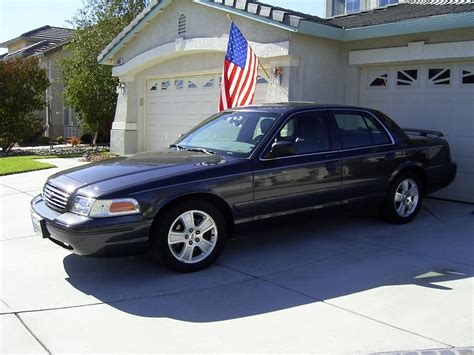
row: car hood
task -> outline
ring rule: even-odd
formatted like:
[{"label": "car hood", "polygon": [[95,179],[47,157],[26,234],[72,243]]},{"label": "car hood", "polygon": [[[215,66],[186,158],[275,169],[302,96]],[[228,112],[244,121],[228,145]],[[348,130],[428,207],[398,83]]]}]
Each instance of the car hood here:
[{"label": "car hood", "polygon": [[141,181],[151,178],[157,178],[195,169],[199,169],[208,166],[213,166],[226,163],[226,161],[221,155],[211,155],[199,152],[181,151],[169,149],[146,152],[121,157],[90,164],[63,171],[51,176],[47,182],[66,191],[72,191],[87,185],[93,185],[103,191],[115,188],[117,184],[111,181],[121,181],[121,184],[127,181]]}]

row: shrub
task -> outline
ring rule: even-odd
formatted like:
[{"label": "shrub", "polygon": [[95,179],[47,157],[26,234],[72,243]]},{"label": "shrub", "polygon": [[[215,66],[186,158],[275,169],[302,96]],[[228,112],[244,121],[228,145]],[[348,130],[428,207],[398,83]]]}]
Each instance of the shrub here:
[{"label": "shrub", "polygon": [[68,138],[68,143],[72,145],[70,146],[74,146],[72,147],[79,145],[81,142],[80,138],[79,138],[75,136],[72,136]]},{"label": "shrub", "polygon": [[85,144],[91,144],[92,142],[92,135],[90,133],[87,133],[83,134],[80,138],[81,142],[83,142]]},{"label": "shrub", "polygon": [[49,145],[50,143],[50,138],[45,136],[41,136],[37,138],[39,139],[37,140],[39,145]]},{"label": "shrub", "polygon": [[0,146],[5,154],[18,142],[32,137],[38,130],[42,129],[43,121],[36,113],[45,107],[45,92],[50,83],[45,69],[40,68],[39,61],[36,57],[30,58],[18,58],[6,61],[0,60]]},{"label": "shrub", "polygon": [[55,141],[59,144],[64,144],[65,140],[63,136],[59,136],[57,137],[56,137]]}]

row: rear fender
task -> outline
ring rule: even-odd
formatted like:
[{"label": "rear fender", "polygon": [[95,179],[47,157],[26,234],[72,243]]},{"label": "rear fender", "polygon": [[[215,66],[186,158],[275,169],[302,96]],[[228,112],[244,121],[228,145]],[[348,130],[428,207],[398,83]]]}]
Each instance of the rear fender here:
[{"label": "rear fender", "polygon": [[414,171],[420,174],[420,178],[421,178],[424,185],[426,184],[426,170],[424,166],[420,162],[412,161],[406,161],[399,165],[392,173],[389,180],[389,186],[397,176],[401,173],[408,170]]}]

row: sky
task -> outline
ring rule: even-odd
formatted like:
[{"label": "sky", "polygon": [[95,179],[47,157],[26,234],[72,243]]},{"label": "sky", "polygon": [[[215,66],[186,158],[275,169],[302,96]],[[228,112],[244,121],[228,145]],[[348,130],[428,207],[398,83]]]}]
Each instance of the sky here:
[{"label": "sky", "polygon": [[[7,41],[33,29],[46,25],[62,27],[72,27],[66,22],[73,17],[78,9],[82,6],[82,0],[0,0],[0,43]],[[319,16],[323,16],[324,8],[324,0],[262,0],[262,2],[295,10]],[[0,53],[7,51],[0,48]]]}]

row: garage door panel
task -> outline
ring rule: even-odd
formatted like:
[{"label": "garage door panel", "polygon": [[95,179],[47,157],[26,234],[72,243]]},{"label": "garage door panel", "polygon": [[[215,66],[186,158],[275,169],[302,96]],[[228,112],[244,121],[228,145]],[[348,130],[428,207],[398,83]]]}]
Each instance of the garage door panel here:
[{"label": "garage door panel", "polygon": [[[472,95],[470,99],[462,99],[456,100],[453,109],[453,116],[454,122],[453,126],[455,135],[460,135],[460,136],[474,132],[474,98]],[[473,137],[472,133],[470,137]]]},{"label": "garage door panel", "polygon": [[[401,86],[397,81],[397,73],[404,68],[395,66],[380,68],[363,69],[361,75],[360,99],[361,105],[378,109],[386,113],[396,121],[400,126],[405,127],[438,130],[445,134],[445,138],[450,144],[453,159],[458,165],[458,173],[455,181],[451,186],[436,194],[436,196],[463,201],[474,202],[474,85],[466,85],[462,83],[461,77],[464,64],[455,64],[443,65],[438,63],[431,65],[427,64],[411,68],[418,71],[418,79],[409,85]],[[429,69],[434,67],[450,68],[450,85],[440,85],[429,79]],[[381,76],[386,74],[384,80],[372,81]]]},{"label": "garage door panel", "polygon": [[418,103],[416,100],[404,98],[394,99],[390,104],[392,114],[390,116],[398,122],[401,127],[408,128],[412,128],[418,125]]},{"label": "garage door panel", "polygon": [[451,135],[452,131],[453,124],[452,117],[452,102],[449,100],[433,99],[429,98],[431,99],[426,99],[422,102],[422,106],[418,109],[420,110],[419,116],[420,120],[420,124],[423,124],[422,128],[427,129],[437,130],[442,132],[447,136]]}]

